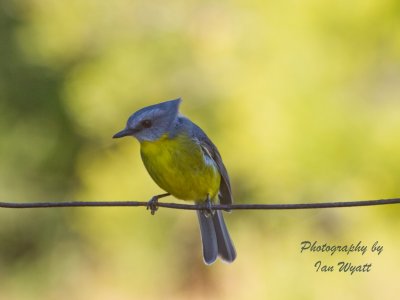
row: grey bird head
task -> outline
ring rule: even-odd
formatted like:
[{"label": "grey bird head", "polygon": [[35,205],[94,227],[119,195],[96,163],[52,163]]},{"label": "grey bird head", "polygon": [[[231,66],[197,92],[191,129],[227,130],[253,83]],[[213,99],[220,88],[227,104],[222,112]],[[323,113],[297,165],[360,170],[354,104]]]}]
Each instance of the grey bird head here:
[{"label": "grey bird head", "polygon": [[142,108],[130,116],[127,122],[126,128],[114,135],[113,138],[120,138],[126,136],[133,136],[140,141],[152,141],[157,140],[166,133],[169,133],[178,115],[178,111],[181,98],[177,98],[177,99],[164,102]]}]

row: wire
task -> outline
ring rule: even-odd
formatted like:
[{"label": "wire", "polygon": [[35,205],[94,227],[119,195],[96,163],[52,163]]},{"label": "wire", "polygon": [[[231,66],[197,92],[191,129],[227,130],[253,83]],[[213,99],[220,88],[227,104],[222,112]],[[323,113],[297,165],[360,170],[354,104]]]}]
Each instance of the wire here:
[{"label": "wire", "polygon": [[[393,198],[389,199],[369,200],[341,202],[304,203],[294,204],[222,204],[213,204],[211,208],[214,210],[282,210],[305,209],[336,208],[351,207],[370,206],[396,204],[400,204],[400,198]],[[73,207],[145,207],[149,208],[148,202],[128,201],[69,201],[67,202],[25,202],[21,203],[13,202],[0,202],[0,208],[13,208],[17,209],[38,208],[50,208]],[[209,209],[205,205],[197,204],[188,204],[170,203],[158,202],[155,206],[165,208],[189,210],[198,210]]]}]

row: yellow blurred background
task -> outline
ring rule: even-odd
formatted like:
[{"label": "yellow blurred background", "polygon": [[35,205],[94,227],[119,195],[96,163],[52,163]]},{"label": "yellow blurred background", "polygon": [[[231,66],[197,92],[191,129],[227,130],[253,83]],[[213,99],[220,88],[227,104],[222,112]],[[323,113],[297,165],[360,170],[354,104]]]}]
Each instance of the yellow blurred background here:
[{"label": "yellow blurred background", "polygon": [[[112,140],[112,135],[124,127],[127,117],[141,107],[182,96],[181,111],[203,128],[219,148],[231,177],[235,202],[240,203],[295,203],[389,198],[400,196],[400,5],[397,0],[273,1],[182,1],[77,0],[65,1],[41,0],[3,0],[0,4],[0,201],[133,200],[146,201],[160,191],[147,174],[140,159],[138,143],[132,139]],[[101,300],[152,299],[388,299],[400,293],[400,231],[399,205],[380,207],[286,211],[235,211],[225,216],[239,256],[231,266],[220,262],[210,266],[203,265],[197,221],[194,212],[162,209],[153,217],[143,208],[83,208],[27,210],[0,210],[0,300],[43,299],[97,299]],[[335,245],[349,245],[360,241],[369,247],[376,241],[385,248],[379,256],[373,253],[357,254],[300,253],[300,243],[306,240]],[[318,260],[333,265],[342,260],[357,264],[373,263],[370,273],[316,272],[314,265]]]}]

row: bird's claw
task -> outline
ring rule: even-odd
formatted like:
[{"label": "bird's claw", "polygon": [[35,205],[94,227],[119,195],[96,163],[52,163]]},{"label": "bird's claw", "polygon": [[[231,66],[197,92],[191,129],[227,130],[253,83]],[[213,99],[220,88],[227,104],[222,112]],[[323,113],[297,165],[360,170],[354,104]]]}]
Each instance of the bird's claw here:
[{"label": "bird's claw", "polygon": [[203,209],[207,214],[212,215],[214,214],[213,204],[212,204],[211,200],[207,197],[206,201],[204,203],[204,207]]},{"label": "bird's claw", "polygon": [[155,213],[158,209],[158,198],[157,196],[153,196],[148,202],[146,208],[148,210],[150,210],[151,214],[152,215],[156,214]]}]

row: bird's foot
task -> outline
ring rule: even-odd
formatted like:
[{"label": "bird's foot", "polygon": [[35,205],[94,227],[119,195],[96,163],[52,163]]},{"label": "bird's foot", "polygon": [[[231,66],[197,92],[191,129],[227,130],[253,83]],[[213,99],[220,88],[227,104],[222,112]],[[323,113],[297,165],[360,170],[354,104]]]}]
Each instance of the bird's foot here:
[{"label": "bird's foot", "polygon": [[204,203],[203,206],[203,211],[208,215],[213,215],[214,213],[213,204],[210,199],[208,195],[207,198]]},{"label": "bird's foot", "polygon": [[152,215],[156,214],[155,213],[158,209],[158,201],[159,197],[157,196],[153,196],[148,202],[146,208],[148,210],[150,210],[151,214]]},{"label": "bird's foot", "polygon": [[168,193],[164,193],[166,194],[157,195],[153,196],[147,203],[146,209],[150,211],[153,216],[158,209],[158,202],[159,198],[161,198],[171,195]]}]

